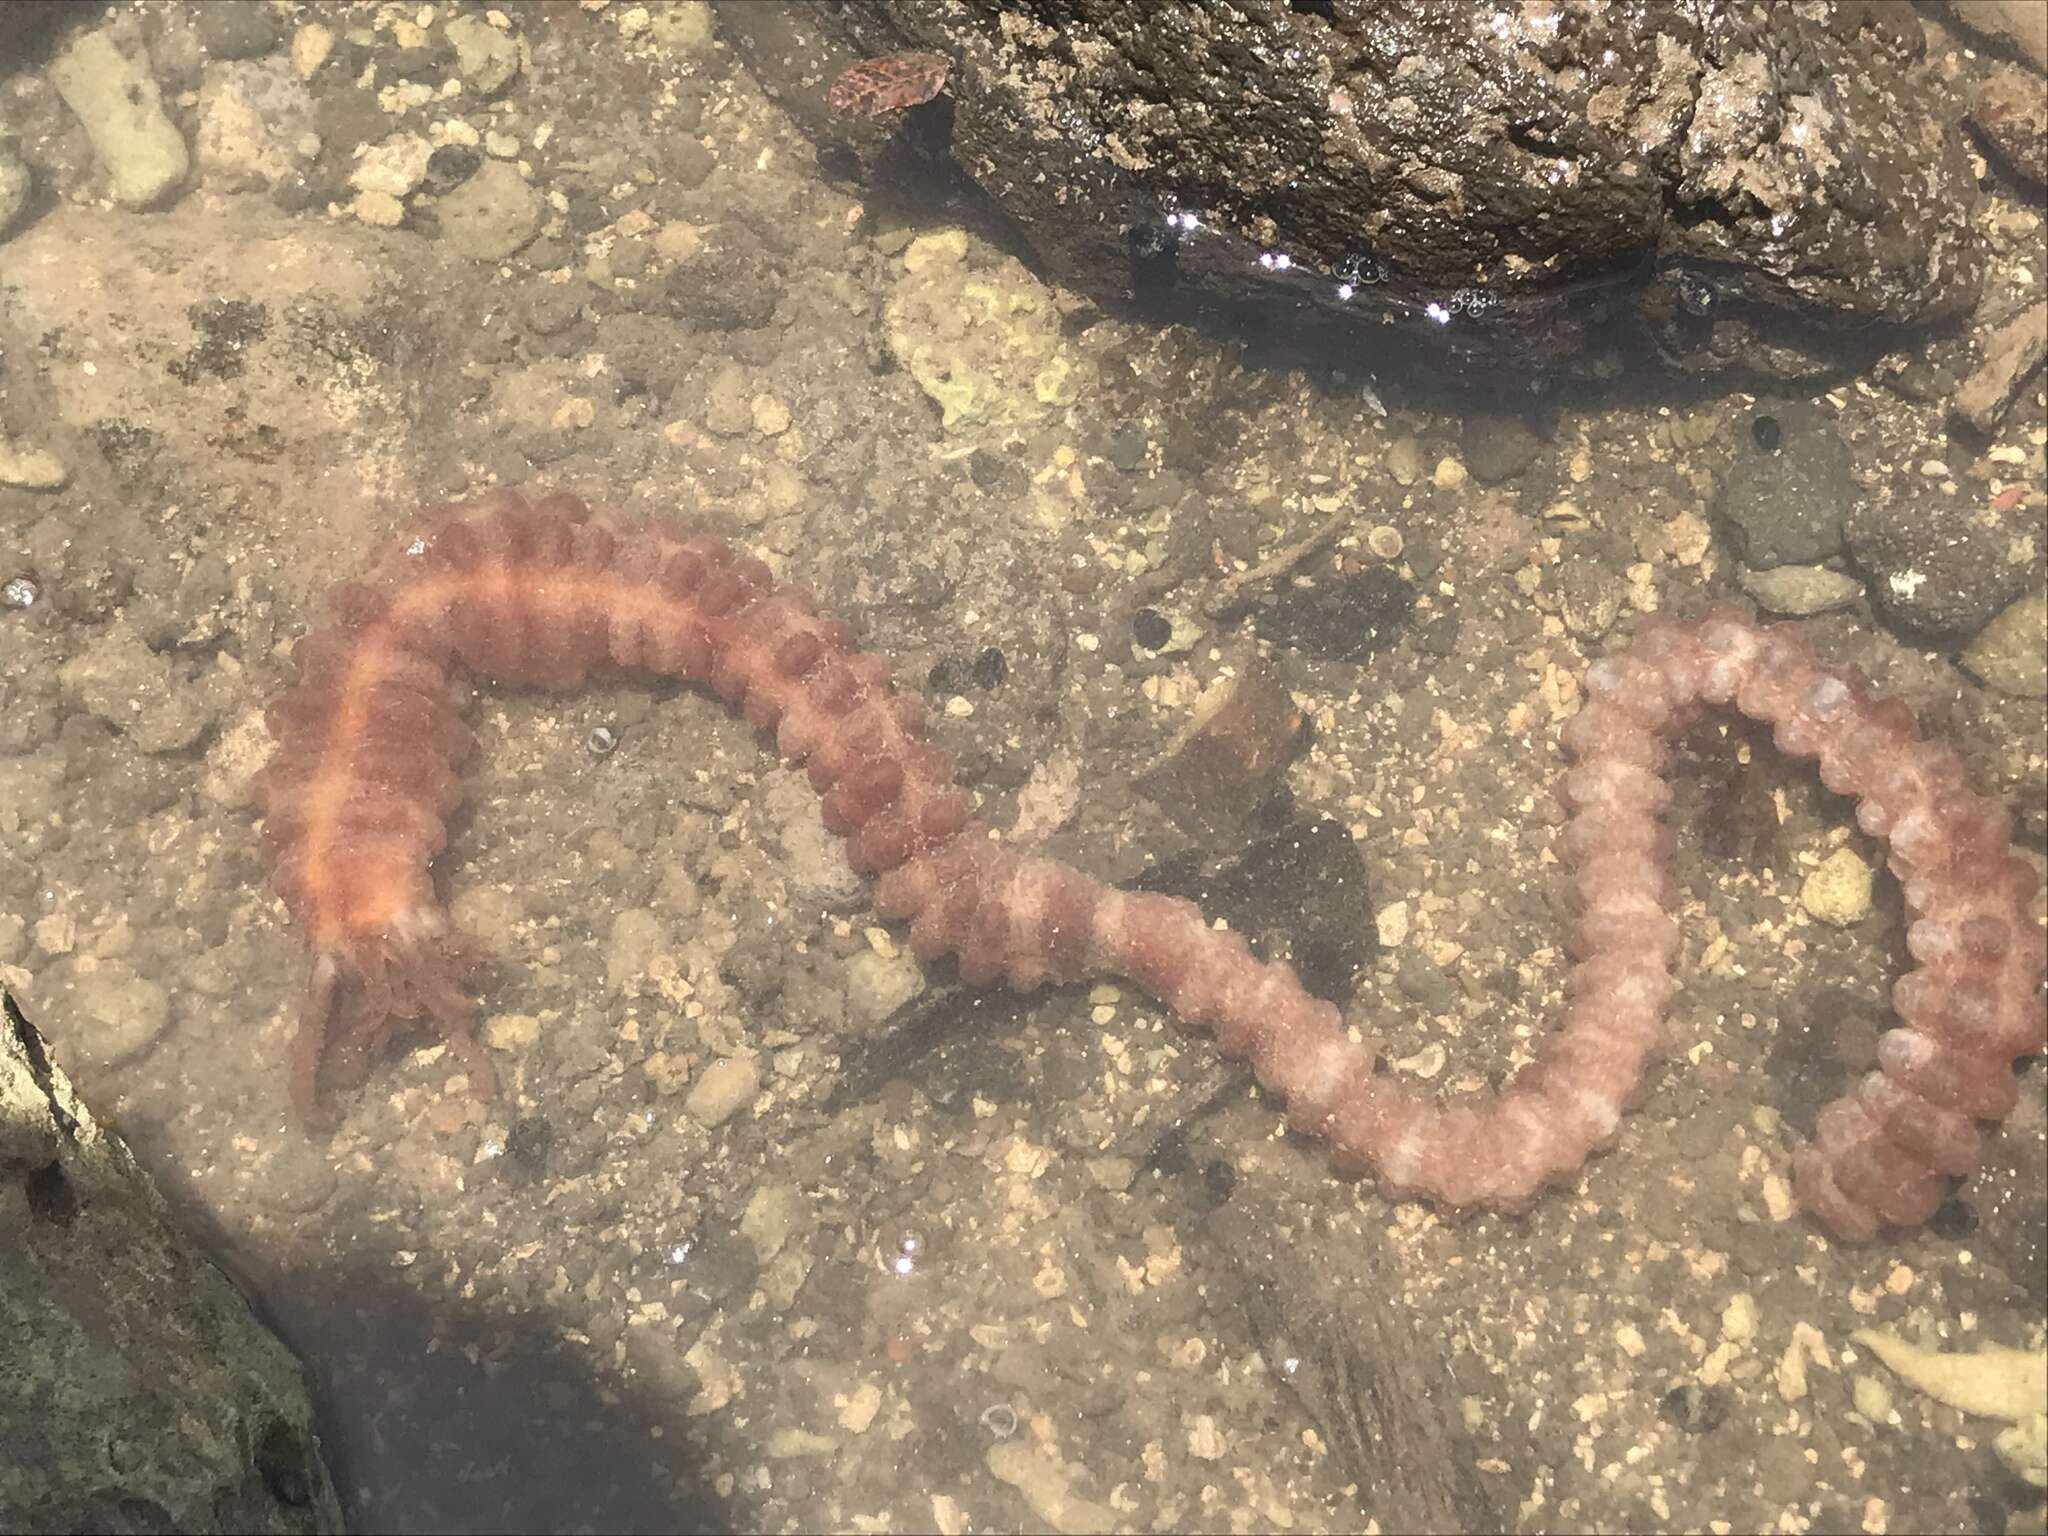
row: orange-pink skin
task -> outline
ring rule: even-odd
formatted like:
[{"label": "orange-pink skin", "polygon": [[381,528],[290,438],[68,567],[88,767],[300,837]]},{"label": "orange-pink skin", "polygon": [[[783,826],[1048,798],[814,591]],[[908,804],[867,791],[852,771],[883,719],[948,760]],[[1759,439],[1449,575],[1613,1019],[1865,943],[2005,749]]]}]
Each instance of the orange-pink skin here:
[{"label": "orange-pink skin", "polygon": [[1969,793],[1956,755],[1920,737],[1909,711],[1815,661],[1796,631],[1722,608],[1697,621],[1646,620],[1629,648],[1587,668],[1585,707],[1567,724],[1561,850],[1575,877],[1568,1006],[1531,1065],[1489,1103],[1443,1105],[1379,1071],[1332,1005],[1181,899],[1111,889],[1069,865],[1018,852],[971,818],[946,753],[922,741],[922,706],[890,691],[885,664],[852,650],[849,629],[724,545],[594,515],[576,499],[498,493],[444,510],[336,598],[337,622],[300,644],[301,682],[271,708],[279,749],[262,782],[275,886],[313,944],[314,981],[294,1060],[292,1095],[309,1123],[332,1115],[327,1089],[356,1082],[405,1020],[428,1018],[488,1094],[495,1076],[474,1036],[468,979],[483,957],[446,919],[429,876],[467,741],[448,688],[453,665],[501,682],[572,688],[599,664],[705,682],[805,769],[855,868],[877,875],[876,910],[907,925],[918,956],[957,955],[963,980],[1028,987],[1101,975],[1126,977],[1251,1065],[1297,1129],[1324,1137],[1345,1169],[1373,1169],[1390,1190],[1452,1206],[1520,1207],[1609,1143],[1663,1035],[1682,935],[1670,909],[1665,769],[1675,735],[1704,707],[1728,707],[1769,725],[1787,755],[1816,759],[1827,787],[1856,797],[1863,830],[1885,840],[1905,897],[1914,967],[1893,988],[1900,1025],[1882,1040],[1879,1070],[1821,1115],[1815,1141],[1795,1158],[1795,1187],[1805,1208],[1845,1239],[1922,1222],[1981,1153],[1977,1123],[2013,1109],[2012,1059],[2042,1049],[2048,1026],[2039,993],[2048,951],[2031,909],[2036,873],[2012,848],[2010,819],[1998,802]]}]

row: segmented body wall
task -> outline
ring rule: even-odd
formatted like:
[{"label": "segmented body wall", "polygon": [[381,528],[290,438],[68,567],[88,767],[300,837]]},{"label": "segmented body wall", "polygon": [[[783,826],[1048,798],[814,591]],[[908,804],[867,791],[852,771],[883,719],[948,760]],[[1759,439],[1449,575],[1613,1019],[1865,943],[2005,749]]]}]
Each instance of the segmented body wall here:
[{"label": "segmented body wall", "polygon": [[336,597],[334,623],[299,644],[300,680],[269,711],[278,749],[261,782],[275,887],[313,946],[314,978],[294,1060],[293,1098],[310,1122],[331,1115],[330,1089],[359,1081],[384,1041],[408,1019],[428,1019],[466,1060],[479,1093],[493,1091],[489,1055],[473,1040],[469,980],[482,956],[449,922],[429,879],[469,740],[449,691],[453,667],[500,683],[570,689],[599,664],[705,683],[803,766],[857,869],[878,876],[877,909],[906,923],[919,956],[957,955],[963,978],[1024,988],[1106,974],[1129,979],[1250,1064],[1297,1128],[1325,1138],[1342,1166],[1373,1170],[1392,1190],[1455,1205],[1517,1206],[1576,1172],[1613,1134],[1663,1030],[1680,936],[1668,899],[1665,768],[1671,739],[1703,706],[1728,707],[1771,725],[1781,750],[1818,761],[1830,789],[1857,797],[1863,829],[1884,839],[1905,894],[1914,967],[1893,990],[1900,1025],[1882,1039],[1879,1070],[1825,1113],[1794,1166],[1800,1200],[1835,1233],[1854,1240],[1924,1220],[1981,1153],[1977,1125],[2014,1107],[2013,1061],[2048,1039],[2040,988],[2048,951],[2030,912],[2035,873],[2010,847],[2010,822],[1999,803],[1970,792],[1955,754],[1920,738],[1909,711],[1816,664],[1795,631],[1721,609],[1696,622],[1647,620],[1631,648],[1588,669],[1588,702],[1567,726],[1563,852],[1573,870],[1578,905],[1566,1017],[1530,1065],[1491,1103],[1440,1105],[1387,1075],[1286,965],[1266,963],[1186,900],[1112,889],[1067,865],[1014,852],[973,819],[947,754],[923,740],[920,702],[890,690],[886,664],[853,648],[849,628],[724,544],[594,514],[576,498],[497,492],[443,509]]}]

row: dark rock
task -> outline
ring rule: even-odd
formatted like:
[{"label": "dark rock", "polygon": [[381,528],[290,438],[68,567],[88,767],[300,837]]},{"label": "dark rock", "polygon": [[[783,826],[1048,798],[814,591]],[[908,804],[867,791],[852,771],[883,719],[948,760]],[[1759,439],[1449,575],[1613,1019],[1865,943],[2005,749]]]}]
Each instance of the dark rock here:
[{"label": "dark rock", "polygon": [[298,1361],[258,1322],[247,1301],[171,1219],[170,1211],[122,1141],[94,1122],[40,1036],[7,998],[0,1028],[0,1255],[0,1337],[7,1339],[5,1368],[0,1368],[0,1433],[7,1469],[0,1481],[0,1530],[339,1532],[343,1518],[315,1436],[311,1395]]},{"label": "dark rock", "polygon": [[773,316],[782,286],[780,267],[764,250],[762,240],[743,224],[729,221],[710,226],[703,233],[702,246],[672,269],[665,285],[670,312],[710,332],[760,328]]},{"label": "dark rock", "polygon": [[1163,649],[1173,636],[1172,624],[1157,610],[1149,607],[1137,610],[1132,616],[1132,635],[1137,644],[1149,650],[1156,651]]},{"label": "dark rock", "polygon": [[2011,559],[2020,511],[1987,523],[1967,500],[1941,495],[1931,483],[1917,482],[1899,485],[1891,496],[1863,501],[1850,514],[1843,529],[1847,554],[1866,577],[1872,602],[1888,623],[1915,637],[1958,638],[1976,633],[2028,587],[2034,567]]},{"label": "dark rock", "polygon": [[1310,585],[1291,583],[1277,596],[1272,607],[1259,613],[1259,633],[1276,645],[1336,660],[1360,662],[1393,644],[1410,619],[1415,596],[1411,585],[1387,566],[1371,565],[1354,574]]},{"label": "dark rock", "polygon": [[1658,1401],[1659,1417],[1687,1433],[1702,1434],[1710,1432],[1726,1419],[1730,1406],[1728,1392],[1722,1387],[1687,1384],[1667,1391]]},{"label": "dark rock", "polygon": [[1463,425],[1461,456],[1470,473],[1484,484],[1499,484],[1516,479],[1542,451],[1543,441],[1521,416],[1477,413],[1467,417]]},{"label": "dark rock", "polygon": [[1868,342],[1873,325],[1937,322],[1969,311],[1981,276],[1970,224],[1975,189],[1960,134],[1927,114],[1919,32],[1873,7],[1808,10],[1762,3],[1501,8],[1499,26],[1476,25],[1468,0],[1354,0],[1254,5],[1202,0],[1167,8],[1123,0],[886,0],[866,6],[728,7],[734,39],[765,86],[823,140],[835,133],[813,98],[848,58],[929,49],[950,58],[948,132],[937,148],[1012,218],[1052,278],[1107,303],[1134,297],[1214,312],[1250,307],[1287,325],[1368,336],[1384,352],[1391,324],[1467,370],[1592,368],[1652,345],[1680,368],[1809,374]]},{"label": "dark rock", "polygon": [[1251,938],[1256,950],[1268,958],[1289,958],[1310,994],[1335,1001],[1351,996],[1359,973],[1372,962],[1378,950],[1376,931],[1358,915],[1372,908],[1366,868],[1358,844],[1344,824],[1330,817],[1303,817],[1251,841],[1242,854],[1207,872],[1199,850],[1160,862],[1131,884],[1132,889],[1162,891],[1193,900],[1203,911]]},{"label": "dark rock", "polygon": [[686,190],[700,187],[716,165],[716,156],[698,139],[686,136],[679,139],[670,151],[662,179],[668,185]]},{"label": "dark rock", "polygon": [[1143,466],[1149,446],[1146,430],[1138,423],[1126,423],[1111,432],[1106,445],[1106,456],[1115,467],[1126,472],[1132,472]]},{"label": "dark rock", "polygon": [[271,51],[281,38],[278,21],[267,7],[250,4],[215,4],[198,7],[194,18],[199,39],[207,55],[216,60],[240,60],[258,57]]},{"label": "dark rock", "polygon": [[1754,431],[1738,442],[1736,457],[1716,497],[1715,508],[1737,556],[1754,569],[1789,564],[1814,565],[1841,551],[1842,523],[1856,497],[1850,457],[1828,414],[1801,403],[1775,407],[1766,414],[1775,424],[1775,448],[1764,445],[1774,434]]},{"label": "dark rock", "polygon": [[482,154],[474,147],[456,144],[446,144],[435,149],[429,157],[425,171],[424,184],[429,192],[437,194],[450,190],[472,177],[482,164]]}]

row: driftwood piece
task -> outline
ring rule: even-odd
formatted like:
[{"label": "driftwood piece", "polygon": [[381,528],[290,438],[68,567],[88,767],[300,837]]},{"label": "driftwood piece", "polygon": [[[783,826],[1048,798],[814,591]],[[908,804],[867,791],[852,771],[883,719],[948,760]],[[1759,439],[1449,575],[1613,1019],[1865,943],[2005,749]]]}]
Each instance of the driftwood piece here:
[{"label": "driftwood piece", "polygon": [[1386,1531],[1466,1532],[1508,1529],[1512,1511],[1499,1508],[1474,1465],[1478,1454],[1459,1416],[1460,1392],[1437,1340],[1424,1336],[1398,1302],[1402,1291],[1395,1254],[1371,1242],[1347,1250],[1347,1266],[1341,1275],[1319,1260],[1311,1245],[1280,1242],[1266,1217],[1232,1202],[1216,1209],[1201,1223],[1204,1248],[1214,1258],[1211,1304],[1240,1313],[1276,1376],[1288,1383],[1329,1447],[1343,1477],[1356,1484],[1359,1516]]}]

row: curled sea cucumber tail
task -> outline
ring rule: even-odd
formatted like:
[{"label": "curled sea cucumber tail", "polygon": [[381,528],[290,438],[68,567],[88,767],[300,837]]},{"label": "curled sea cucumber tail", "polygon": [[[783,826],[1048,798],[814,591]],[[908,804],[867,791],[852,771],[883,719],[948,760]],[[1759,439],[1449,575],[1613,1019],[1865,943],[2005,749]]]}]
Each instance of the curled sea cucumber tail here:
[{"label": "curled sea cucumber tail", "polygon": [[388,1042],[412,1020],[426,1018],[467,1072],[472,1093],[487,1099],[496,1092],[496,1075],[488,1053],[474,1037],[475,1004],[465,984],[488,965],[487,953],[477,941],[452,927],[438,908],[405,916],[388,931],[360,936],[343,949],[316,953],[292,1054],[290,1087],[293,1104],[306,1125],[325,1130],[337,1122],[333,1093],[359,1086]]}]

